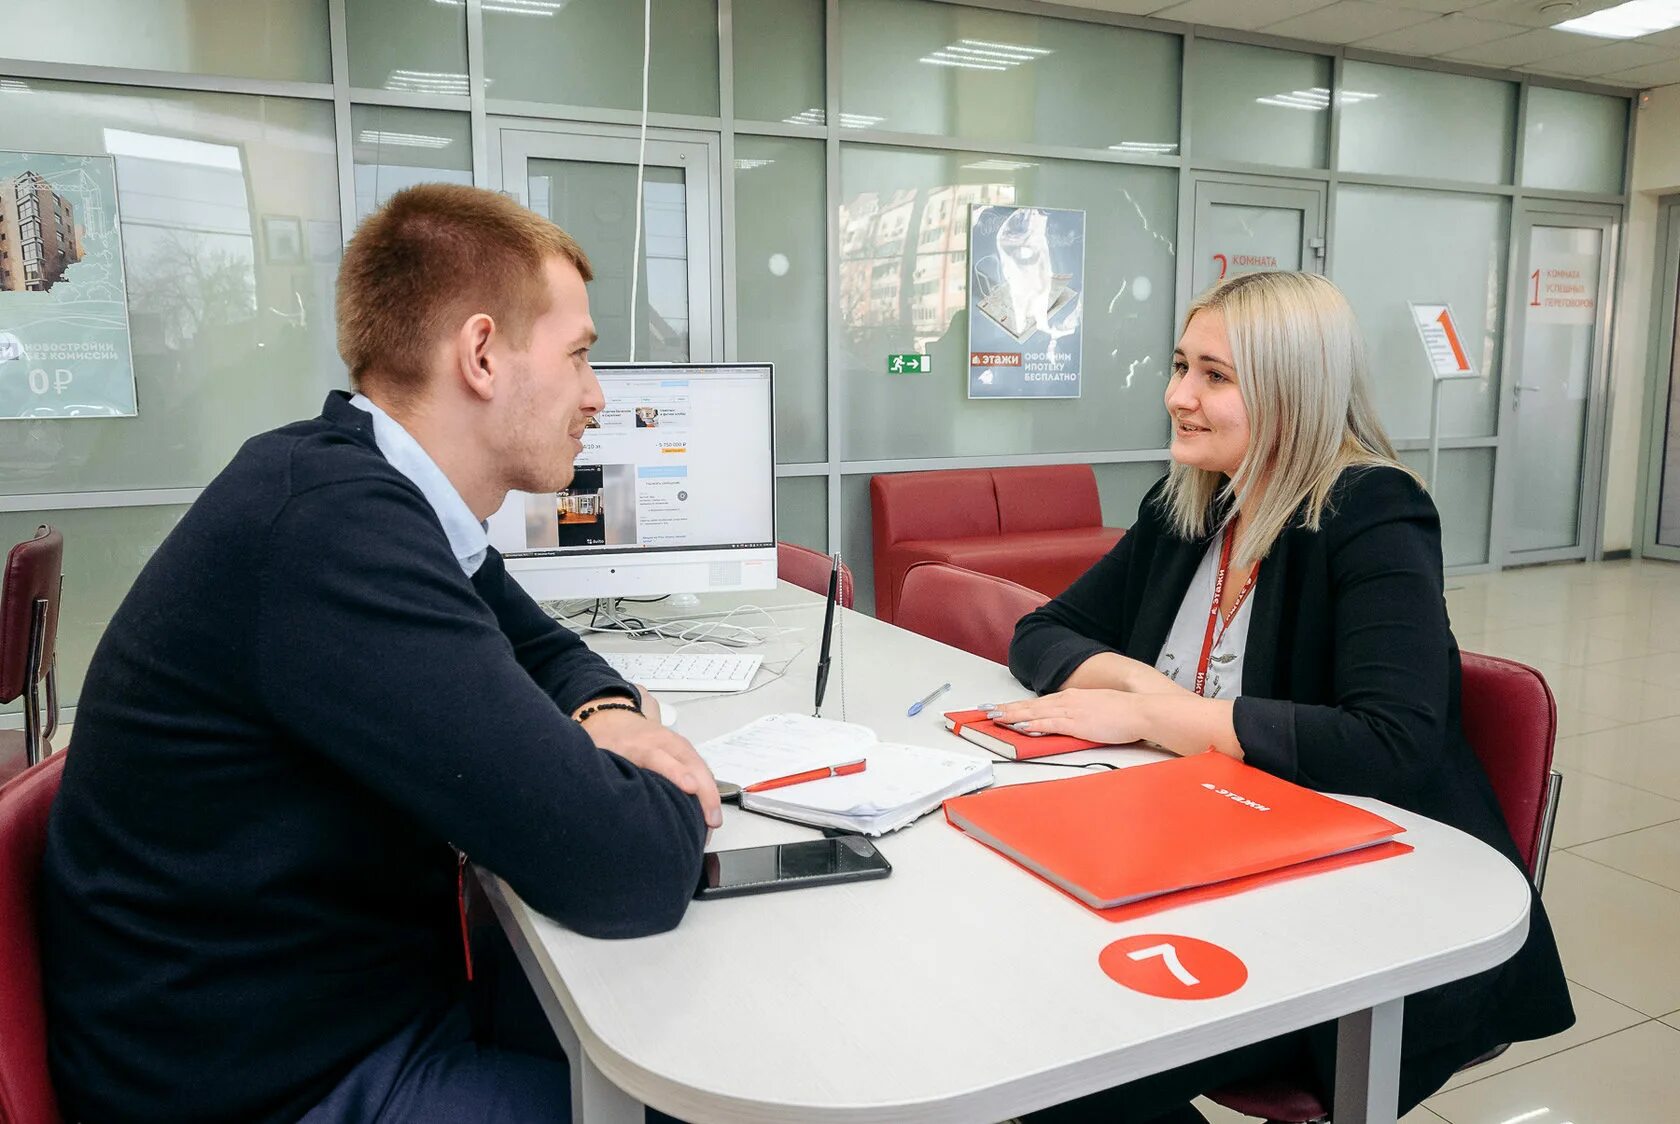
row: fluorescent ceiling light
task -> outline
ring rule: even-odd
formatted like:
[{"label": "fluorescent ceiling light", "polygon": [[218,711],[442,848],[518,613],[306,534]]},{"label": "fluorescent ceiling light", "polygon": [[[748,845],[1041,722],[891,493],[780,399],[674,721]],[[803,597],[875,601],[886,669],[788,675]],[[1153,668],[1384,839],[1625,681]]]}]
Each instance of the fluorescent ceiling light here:
[{"label": "fluorescent ceiling light", "polygon": [[428,135],[370,130],[363,130],[359,136],[359,142],[365,144],[404,146],[437,149],[447,147],[452,143],[449,138]]},{"label": "fluorescent ceiling light", "polygon": [[[1328,88],[1317,87],[1309,89],[1284,92],[1255,99],[1257,103],[1279,107],[1315,111],[1327,110],[1330,103]],[[1342,90],[1337,101],[1344,106],[1374,99],[1381,96],[1375,93],[1355,90]]]},{"label": "fluorescent ceiling light", "polygon": [[986,71],[1003,72],[1012,68],[1007,65],[988,63],[972,59],[966,59],[950,56],[938,51],[923,57],[918,61],[927,64]]},{"label": "fluorescent ceiling light", "polygon": [[16,79],[6,78],[0,78],[0,92],[25,92],[29,90],[28,85],[24,82]]},{"label": "fluorescent ceiling light", "polygon": [[460,73],[419,71],[400,69],[391,71],[385,84],[386,89],[467,96],[469,92],[467,75]]},{"label": "fluorescent ceiling light", "polygon": [[964,170],[993,171],[1019,171],[1039,166],[1036,163],[998,159],[987,159],[963,165]]},{"label": "fluorescent ceiling light", "polygon": [[1155,142],[1125,141],[1115,145],[1108,146],[1109,150],[1129,154],[1162,155],[1171,155],[1177,152],[1178,147],[1177,143]]},{"label": "fluorescent ceiling light", "polygon": [[734,166],[736,170],[746,171],[773,164],[776,161],[769,159],[760,159],[738,158],[734,160]]},{"label": "fluorescent ceiling light", "polygon": [[1002,72],[1053,54],[1053,50],[1023,45],[965,38],[929,53],[918,61],[925,64],[983,71]]},{"label": "fluorescent ceiling light", "polygon": [[985,48],[1040,57],[1052,54],[1053,50],[1017,44],[1003,43],[965,38],[960,40],[960,44],[971,47]]},{"label": "fluorescent ceiling light", "polygon": [[1630,0],[1626,3],[1552,25],[1555,30],[1611,39],[1629,39],[1642,37],[1680,25],[1680,0]]},{"label": "fluorescent ceiling light", "polygon": [[[826,115],[823,109],[812,107],[792,116],[783,118],[783,123],[806,126],[820,127],[826,124]],[[839,116],[839,122],[842,128],[871,128],[883,121],[883,117],[871,115],[842,112]]]},{"label": "fluorescent ceiling light", "polygon": [[239,148],[178,137],[157,135],[107,128],[103,130],[106,152],[114,156],[135,157],[239,171],[243,169]]},{"label": "fluorescent ceiling light", "polygon": [[[570,0],[484,0],[480,7],[485,11],[546,17],[551,17],[566,7]],[[435,0],[436,3],[459,7],[464,7],[466,0]]]}]

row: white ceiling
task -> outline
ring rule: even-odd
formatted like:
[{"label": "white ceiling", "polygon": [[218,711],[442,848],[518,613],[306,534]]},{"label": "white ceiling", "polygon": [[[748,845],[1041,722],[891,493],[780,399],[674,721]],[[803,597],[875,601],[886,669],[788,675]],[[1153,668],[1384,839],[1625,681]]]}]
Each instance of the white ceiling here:
[{"label": "white ceiling", "polygon": [[1056,0],[1063,4],[1117,13],[1143,15],[1201,25],[1255,31],[1309,41],[1563,77],[1637,89],[1680,84],[1680,28],[1633,40],[1612,40],[1552,30],[1550,25],[1616,5],[1622,0]]}]

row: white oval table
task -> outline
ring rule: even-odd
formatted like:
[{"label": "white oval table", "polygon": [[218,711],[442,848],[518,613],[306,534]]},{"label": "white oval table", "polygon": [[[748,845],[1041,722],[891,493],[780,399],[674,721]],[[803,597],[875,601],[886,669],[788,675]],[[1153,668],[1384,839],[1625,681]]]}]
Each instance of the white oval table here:
[{"label": "white oval table", "polygon": [[[494,907],[573,1064],[573,1118],[583,1124],[640,1124],[643,1103],[697,1124],[748,1122],[979,1122],[1000,1120],[1290,1031],[1340,1018],[1335,1120],[1340,1124],[1394,1122],[1403,997],[1490,968],[1516,953],[1527,933],[1529,900],[1526,880],[1505,858],[1462,832],[1376,801],[1355,800],[1405,827],[1414,852],[1117,923],[1106,921],[932,815],[878,843],[895,868],[885,880],[696,903],[675,931],[629,942],[586,939],[536,914],[494,876],[483,873]],[[885,740],[960,746],[932,713],[906,719],[907,703],[949,679],[943,710],[1023,695],[1000,666],[848,612],[826,715],[867,723]],[[1143,932],[1191,936],[1223,946],[1246,962],[1248,981],[1228,997],[1194,1001],[1155,998],[1117,986],[1098,968],[1098,953],[1112,941]],[[805,626],[810,641],[779,680],[740,696],[679,696],[681,731],[697,742],[774,710],[809,711],[822,600],[786,587],[773,596],[778,624]],[[813,837],[815,831],[730,809],[709,850]],[[1069,770],[1000,762],[999,783],[1070,776]],[[1136,764],[1161,756],[1146,750],[1109,750],[1057,759]]]}]

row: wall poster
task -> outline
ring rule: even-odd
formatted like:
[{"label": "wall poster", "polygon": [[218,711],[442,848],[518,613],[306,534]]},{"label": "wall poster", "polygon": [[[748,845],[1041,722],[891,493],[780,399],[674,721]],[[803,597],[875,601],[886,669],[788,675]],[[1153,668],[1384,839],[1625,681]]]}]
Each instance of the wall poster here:
[{"label": "wall poster", "polygon": [[136,399],[113,157],[0,152],[0,419],[135,416]]},{"label": "wall poster", "polygon": [[1082,330],[1085,238],[1085,215],[1082,211],[974,203],[970,214],[968,398],[1078,398],[1081,393]]}]

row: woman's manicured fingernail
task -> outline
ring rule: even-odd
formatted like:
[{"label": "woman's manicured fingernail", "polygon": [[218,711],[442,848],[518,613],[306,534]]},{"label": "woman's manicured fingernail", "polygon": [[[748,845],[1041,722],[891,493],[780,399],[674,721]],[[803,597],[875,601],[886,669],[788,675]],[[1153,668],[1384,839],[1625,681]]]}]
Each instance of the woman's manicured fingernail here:
[{"label": "woman's manicured fingernail", "polygon": [[1002,710],[994,707],[986,710],[985,715],[986,719],[996,719],[1002,716]]},{"label": "woman's manicured fingernail", "polygon": [[1030,724],[1030,721],[1023,721],[1010,724],[1010,728],[1019,731],[1025,731]]}]

